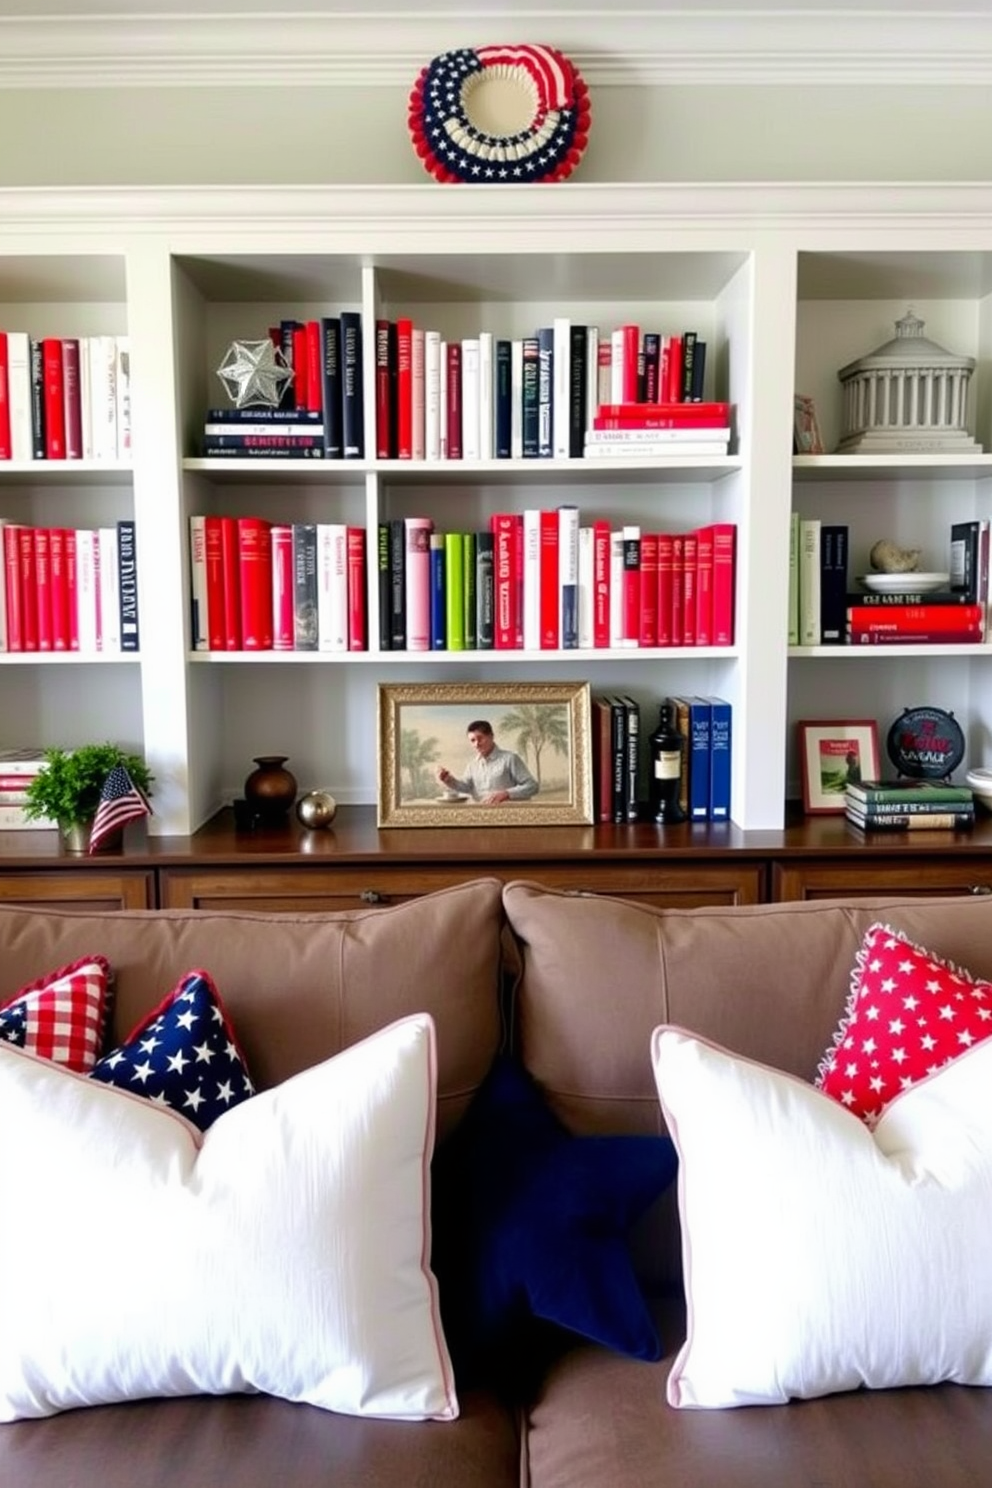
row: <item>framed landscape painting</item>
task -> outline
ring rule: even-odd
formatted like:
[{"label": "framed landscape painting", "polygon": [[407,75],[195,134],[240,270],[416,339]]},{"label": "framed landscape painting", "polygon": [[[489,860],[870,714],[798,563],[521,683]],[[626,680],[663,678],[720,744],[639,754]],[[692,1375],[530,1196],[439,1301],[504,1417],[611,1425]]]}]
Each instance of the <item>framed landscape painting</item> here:
[{"label": "framed landscape painting", "polygon": [[590,693],[588,683],[482,683],[394,684],[380,684],[378,692],[378,826],[427,827],[587,825],[593,823],[590,740]]},{"label": "framed landscape painting", "polygon": [[843,814],[845,809],[845,791],[848,784],[879,778],[879,745],[877,725],[873,720],[822,721],[800,721],[797,726],[802,773],[803,806],[807,814],[826,813]]}]

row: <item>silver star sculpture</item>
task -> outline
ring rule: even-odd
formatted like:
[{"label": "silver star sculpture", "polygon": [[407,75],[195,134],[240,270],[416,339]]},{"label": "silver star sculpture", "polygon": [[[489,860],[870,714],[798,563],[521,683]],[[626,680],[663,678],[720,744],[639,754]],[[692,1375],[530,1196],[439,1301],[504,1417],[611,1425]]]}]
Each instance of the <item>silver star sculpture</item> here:
[{"label": "silver star sculpture", "polygon": [[231,343],[217,372],[235,406],[239,408],[254,405],[278,408],[284,387],[294,376],[293,371],[270,339],[255,341],[235,341]]}]

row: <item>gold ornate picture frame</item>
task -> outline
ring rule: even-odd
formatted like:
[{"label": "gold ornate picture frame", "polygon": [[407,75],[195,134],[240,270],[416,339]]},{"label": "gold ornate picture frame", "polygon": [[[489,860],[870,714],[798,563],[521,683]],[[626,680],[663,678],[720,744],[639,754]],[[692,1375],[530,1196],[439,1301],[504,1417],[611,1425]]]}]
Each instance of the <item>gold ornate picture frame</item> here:
[{"label": "gold ornate picture frame", "polygon": [[378,827],[428,827],[588,825],[593,822],[590,738],[590,691],[588,683],[479,683],[380,684],[378,691],[378,776],[377,821]]}]

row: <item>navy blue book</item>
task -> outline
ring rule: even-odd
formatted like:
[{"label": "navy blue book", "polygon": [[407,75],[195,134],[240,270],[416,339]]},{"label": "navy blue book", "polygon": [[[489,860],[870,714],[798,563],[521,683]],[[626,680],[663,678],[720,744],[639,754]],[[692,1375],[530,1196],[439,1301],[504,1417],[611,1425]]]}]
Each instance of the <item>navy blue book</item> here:
[{"label": "navy blue book", "polygon": [[341,322],[339,317],[322,317],[320,323],[321,363],[323,423],[325,452],[328,458],[343,458],[343,411],[341,345]]},{"label": "navy blue book", "polygon": [[730,821],[731,782],[732,710],[730,702],[718,697],[708,697],[704,700],[710,705],[710,797],[709,818],[715,822]]},{"label": "navy blue book", "polygon": [[476,535],[476,649],[494,649],[495,641],[494,608],[495,602],[494,577],[494,537],[491,531],[478,531]]},{"label": "navy blue book", "polygon": [[121,650],[125,652],[137,652],[140,648],[136,559],[136,531],[134,519],[122,519],[117,521],[118,549],[119,612],[121,643]]},{"label": "navy blue book", "polygon": [[539,343],[537,337],[524,337],[522,343],[522,453],[524,458],[537,458],[539,451],[539,416],[538,411],[539,389]]},{"label": "navy blue book", "polygon": [[447,646],[446,615],[446,563],[445,534],[434,532],[430,538],[430,641],[432,650],[445,650]]},{"label": "navy blue book", "polygon": [[364,392],[361,312],[342,310],[341,315],[342,417],[343,449],[344,458],[359,459],[364,458]]},{"label": "navy blue book", "polygon": [[392,580],[390,568],[390,525],[386,521],[378,523],[377,546],[377,581],[379,604],[379,651],[392,650],[391,597]]},{"label": "navy blue book", "polygon": [[494,453],[496,458],[511,458],[512,398],[512,341],[499,339],[495,341],[494,369]]}]

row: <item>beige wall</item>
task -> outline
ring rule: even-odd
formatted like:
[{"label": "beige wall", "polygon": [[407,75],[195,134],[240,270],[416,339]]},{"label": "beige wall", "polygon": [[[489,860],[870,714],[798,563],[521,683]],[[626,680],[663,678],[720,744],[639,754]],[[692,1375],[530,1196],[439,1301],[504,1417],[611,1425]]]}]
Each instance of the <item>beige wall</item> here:
[{"label": "beige wall", "polygon": [[[155,88],[48,90],[0,89],[0,186],[252,183],[419,183],[427,179],[409,143],[406,126],[407,91],[403,88],[307,87]],[[992,90],[979,86],[769,87],[756,85],[593,88],[593,124],[589,146],[575,181],[859,180],[992,181]]]}]

